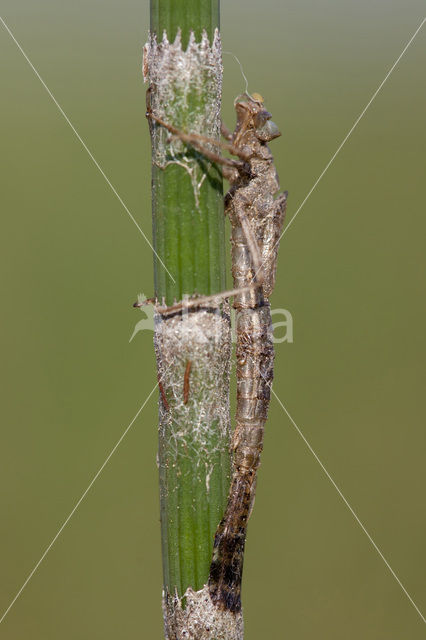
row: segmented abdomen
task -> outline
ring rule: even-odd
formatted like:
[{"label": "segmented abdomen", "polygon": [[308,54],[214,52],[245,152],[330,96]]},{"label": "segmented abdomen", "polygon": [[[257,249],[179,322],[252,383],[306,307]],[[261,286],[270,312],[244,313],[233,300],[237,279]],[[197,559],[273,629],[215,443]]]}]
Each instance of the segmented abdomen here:
[{"label": "segmented abdomen", "polygon": [[[234,306],[236,310],[236,333],[237,337],[236,356],[237,398],[236,425],[233,437],[234,456],[233,461],[234,472],[241,474],[257,470],[263,443],[263,432],[270,400],[270,387],[272,382],[274,353],[272,338],[272,325],[269,301],[264,296],[262,285],[237,294],[234,299]],[[238,222],[236,211],[231,209],[232,234],[231,238],[232,248],[232,270],[235,288],[246,288],[256,281],[257,274],[252,258],[250,245],[246,233]],[[249,215],[250,226],[254,227],[253,221]],[[253,234],[254,241],[258,243],[258,238]],[[234,205],[238,197],[238,193],[234,199]]]},{"label": "segmented abdomen", "polygon": [[[210,596],[217,606],[234,611],[241,610],[241,583],[247,523],[254,501],[257,470],[263,445],[263,436],[270,398],[270,386],[272,382],[274,353],[272,339],[272,326],[269,302],[263,298],[262,289],[258,288],[235,296],[237,340],[236,354],[237,362],[237,399],[236,426],[233,437],[233,473],[226,511],[215,535],[213,556],[209,579]],[[254,274],[247,247],[240,227],[233,225],[233,265],[234,287],[248,286]]]},{"label": "segmented abdomen", "polygon": [[237,329],[237,345],[236,349],[237,367],[237,399],[236,426],[233,437],[234,459],[235,470],[241,473],[257,469],[263,444],[263,435],[264,425],[266,421],[270,398],[270,388],[273,377],[273,369],[274,353],[272,339],[272,327],[269,301],[263,301],[262,305],[253,309],[249,308],[238,310],[236,319]]}]

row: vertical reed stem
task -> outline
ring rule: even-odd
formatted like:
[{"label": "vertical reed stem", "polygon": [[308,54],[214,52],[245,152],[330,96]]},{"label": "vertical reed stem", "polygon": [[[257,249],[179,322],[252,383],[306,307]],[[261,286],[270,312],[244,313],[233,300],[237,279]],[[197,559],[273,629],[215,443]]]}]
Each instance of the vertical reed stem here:
[{"label": "vertical reed stem", "polygon": [[[230,339],[229,309],[222,302],[205,308],[166,315],[156,314],[155,343],[160,390],[159,462],[160,466],[160,496],[164,585],[163,603],[166,638],[184,638],[202,640],[233,638],[210,599],[207,584],[215,531],[224,511],[229,485],[230,443],[229,395]],[[225,264],[222,177],[220,169],[152,119],[150,125],[152,144],[152,199],[156,298],[170,305],[188,295],[211,295],[225,289]],[[183,131],[219,139],[222,71],[219,25],[219,0],[151,0],[151,34],[144,51],[144,75],[149,84],[148,105],[153,115]]]}]

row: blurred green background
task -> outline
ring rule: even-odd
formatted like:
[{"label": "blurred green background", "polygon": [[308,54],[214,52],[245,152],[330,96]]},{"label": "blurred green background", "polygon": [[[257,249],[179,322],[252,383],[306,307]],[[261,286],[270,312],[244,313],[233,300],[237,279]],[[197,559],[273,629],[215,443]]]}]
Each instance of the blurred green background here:
[{"label": "blurred green background", "polygon": [[[141,314],[131,308],[137,292],[152,293],[152,258],[150,249],[93,164],[5,29],[0,27],[2,227],[1,241],[2,375],[0,478],[1,616],[156,382],[151,331],[139,333],[129,345],[129,338]],[[423,365],[425,354],[424,237],[426,26],[424,27],[286,234],[281,245],[278,282],[271,304],[292,311],[295,343],[277,345],[275,390],[423,613],[426,609],[425,419]],[[262,638],[377,640],[416,640],[425,637],[425,625],[276,401],[272,401],[255,510],[250,524],[243,591],[247,640]],[[423,18],[425,4],[419,0],[358,2],[323,0],[309,2],[236,0],[222,3],[223,46],[241,59],[252,91],[261,92],[284,136],[272,144],[283,188],[289,189],[289,220]],[[36,640],[162,638],[161,581],[156,451],[156,391],[0,627],[0,638]],[[145,232],[150,236],[150,161],[140,54],[148,30],[148,2],[113,1],[2,0],[2,16]],[[245,88],[236,60],[225,56],[224,119],[233,125],[232,99]]]}]

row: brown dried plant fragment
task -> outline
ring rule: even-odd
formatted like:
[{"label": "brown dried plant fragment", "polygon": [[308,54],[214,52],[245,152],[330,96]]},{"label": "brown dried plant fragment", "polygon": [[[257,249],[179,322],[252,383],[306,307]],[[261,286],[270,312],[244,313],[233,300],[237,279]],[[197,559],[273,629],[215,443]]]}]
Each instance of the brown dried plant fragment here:
[{"label": "brown dried plant fragment", "polygon": [[190,375],[192,364],[193,363],[189,360],[188,359],[186,366],[184,376],[183,397],[183,403],[186,404],[188,403],[190,386]]}]

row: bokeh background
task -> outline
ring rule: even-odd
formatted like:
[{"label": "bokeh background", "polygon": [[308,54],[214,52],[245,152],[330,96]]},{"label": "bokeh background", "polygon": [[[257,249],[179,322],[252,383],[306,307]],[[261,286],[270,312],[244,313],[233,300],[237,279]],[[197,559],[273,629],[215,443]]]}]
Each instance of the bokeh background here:
[{"label": "bokeh background", "polygon": [[[140,333],[128,344],[134,325],[142,316],[130,307],[138,291],[151,295],[153,276],[150,250],[4,28],[0,26],[2,230],[1,237],[1,351],[0,550],[1,562],[0,609],[5,610],[156,382],[151,332]],[[425,353],[424,237],[426,25],[418,36],[282,240],[273,306],[290,310],[294,320],[294,343],[277,346],[275,391],[423,613],[426,609],[425,419],[423,365]],[[297,640],[418,640],[425,637],[425,625],[277,402],[272,400],[255,510],[249,528],[243,592],[247,639],[278,638]],[[261,92],[284,136],[272,144],[282,185],[290,191],[289,220],[423,18],[422,0],[352,2],[347,0],[273,1],[236,0],[222,3],[222,43],[242,60],[251,91]],[[161,580],[156,463],[156,398],[154,394],[0,626],[0,637],[9,640],[162,639]],[[140,64],[149,18],[148,1],[2,0],[2,16],[147,235],[150,236],[150,159]],[[232,99],[245,88],[236,60],[225,56],[224,118],[233,124]]]}]

